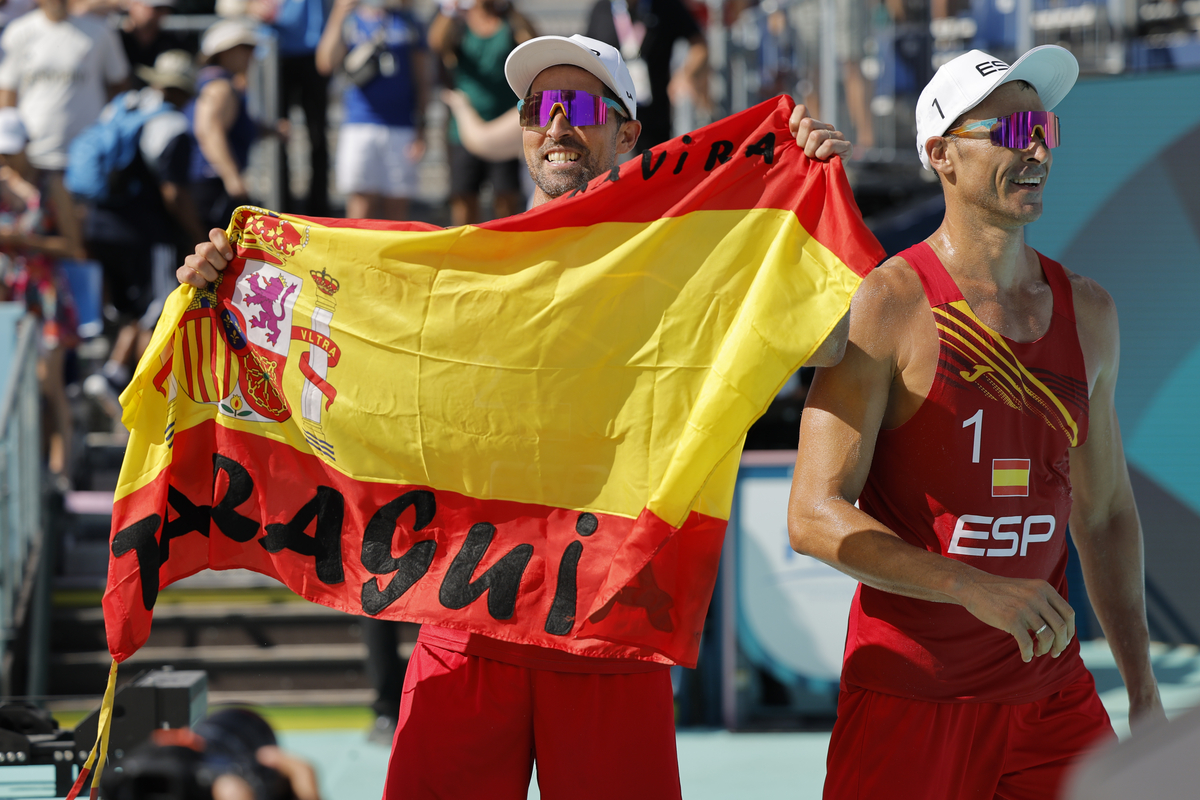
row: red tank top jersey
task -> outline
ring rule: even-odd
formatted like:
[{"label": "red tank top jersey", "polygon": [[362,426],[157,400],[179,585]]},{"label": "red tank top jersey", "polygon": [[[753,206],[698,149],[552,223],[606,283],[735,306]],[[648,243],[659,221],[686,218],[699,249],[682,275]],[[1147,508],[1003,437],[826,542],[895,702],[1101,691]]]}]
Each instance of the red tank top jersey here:
[{"label": "red tank top jersey", "polygon": [[[914,416],[896,429],[880,431],[867,481],[858,502],[861,508],[911,544],[1000,576],[1045,579],[1066,599],[1067,526],[1072,504],[1068,452],[1087,438],[1088,380],[1076,329],[1071,284],[1060,264],[1038,254],[1053,297],[1053,313],[1048,332],[1032,343],[1014,342],[991,330],[976,317],[933,250],[924,242],[900,254],[919,275],[936,323],[940,346],[936,375],[929,394]],[[1045,655],[1024,664],[1014,637],[978,620],[961,606],[914,599],[860,585],[851,609],[842,684],[926,701],[1020,703],[1045,697],[1074,681],[1084,669],[1076,639],[1057,660]]]}]

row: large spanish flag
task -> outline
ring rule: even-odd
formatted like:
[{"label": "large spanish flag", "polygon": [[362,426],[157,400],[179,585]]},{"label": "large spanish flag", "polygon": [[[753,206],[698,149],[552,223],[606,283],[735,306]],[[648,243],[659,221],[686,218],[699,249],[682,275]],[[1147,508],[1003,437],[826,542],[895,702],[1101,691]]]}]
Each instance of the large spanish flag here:
[{"label": "large spanish flag", "polygon": [[884,254],[862,222],[839,163],[807,160],[787,130],[792,103],[782,97],[680,138],[596,178],[582,190],[510,219],[446,230],[421,224],[309,219],[242,207],[228,228],[238,256],[210,291],[181,288],[171,298],[123,402],[131,436],[116,495],[105,611],[110,651],[119,662],[146,642],[158,589],[203,569],[247,568],[275,578],[310,600],[357,614],[429,623],[581,654],[693,665],[714,580],[744,434],[792,372],[810,357],[845,312],[862,277]]}]

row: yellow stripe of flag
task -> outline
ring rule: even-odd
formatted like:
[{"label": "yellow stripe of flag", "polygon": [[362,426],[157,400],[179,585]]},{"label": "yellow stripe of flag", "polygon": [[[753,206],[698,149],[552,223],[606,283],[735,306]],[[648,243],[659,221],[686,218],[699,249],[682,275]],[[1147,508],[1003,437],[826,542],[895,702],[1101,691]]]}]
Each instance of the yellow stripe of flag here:
[{"label": "yellow stripe of flag", "polygon": [[[800,226],[793,213],[776,209],[702,210],[648,223],[609,222],[574,229],[513,233],[474,228],[425,233],[311,227],[310,242],[284,268],[304,278],[310,269],[341,261],[354,267],[338,271],[337,341],[357,380],[339,380],[336,405],[324,427],[326,438],[358,441],[362,446],[340,450],[335,467],[360,479],[388,482],[403,474],[408,481],[485,499],[509,500],[637,517],[645,508],[678,525],[698,500],[714,515],[728,517],[733,482],[717,481],[707,496],[702,493],[717,466],[739,448],[744,427],[728,424],[732,416],[752,421],[796,366],[806,360],[841,316],[861,279]],[[213,417],[213,407],[185,402],[177,408],[177,434]],[[317,291],[308,279],[293,309],[293,324],[312,318]],[[298,399],[305,378],[297,368],[284,371],[284,394]],[[282,432],[221,416],[220,423],[283,439]],[[701,260],[667,258],[671,243],[685,243]],[[172,297],[165,319],[183,312],[189,299],[183,292]],[[141,393],[142,404],[167,404],[158,393]],[[135,478],[118,489],[122,497],[145,483]],[[289,365],[310,345],[294,340]],[[126,399],[130,425],[139,407]],[[170,324],[157,326],[160,337],[174,330]]]},{"label": "yellow stripe of flag", "polygon": [[1025,486],[1028,482],[1029,470],[1002,470],[998,469],[993,471],[993,484],[997,486]]}]

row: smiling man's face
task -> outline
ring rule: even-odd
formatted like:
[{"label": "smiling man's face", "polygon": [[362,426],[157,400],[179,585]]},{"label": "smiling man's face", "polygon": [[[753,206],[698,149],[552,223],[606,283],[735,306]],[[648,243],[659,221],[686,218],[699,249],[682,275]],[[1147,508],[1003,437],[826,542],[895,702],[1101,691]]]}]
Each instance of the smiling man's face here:
[{"label": "smiling man's face", "polygon": [[[547,129],[523,129],[524,153],[531,177],[536,185],[533,205],[539,205],[583,186],[592,179],[612,169],[616,164],[617,156],[632,149],[640,132],[640,123],[629,120],[610,109],[604,125],[572,127],[562,113],[556,113]],[[602,97],[606,87],[600,79],[580,67],[560,65],[544,69],[532,83],[529,93],[550,90],[581,90]]]},{"label": "smiling man's face", "polygon": [[[1024,150],[997,146],[984,139],[954,138],[955,198],[967,202],[1005,227],[1019,227],[1035,221],[1041,216],[1043,192],[1053,161],[1052,152],[1040,139],[1036,139]],[[1036,91],[1027,83],[1020,81],[1002,85],[966,115],[963,123],[1006,116],[1019,111],[1043,111],[1044,107]]]}]

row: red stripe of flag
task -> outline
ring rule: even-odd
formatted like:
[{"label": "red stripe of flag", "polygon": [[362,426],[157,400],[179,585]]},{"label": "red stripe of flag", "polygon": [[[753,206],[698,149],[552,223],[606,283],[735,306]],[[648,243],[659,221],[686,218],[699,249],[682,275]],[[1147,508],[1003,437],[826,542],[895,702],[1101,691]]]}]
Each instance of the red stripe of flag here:
[{"label": "red stripe of flag", "polygon": [[[205,366],[208,362],[208,352],[212,331],[211,320],[206,318],[200,320],[198,334],[195,338],[197,349],[197,355],[196,364]],[[201,401],[207,403],[213,400],[209,391],[209,381],[215,379],[211,370],[204,370],[197,376],[201,395]]]},{"label": "red stripe of flag", "polygon": [[229,344],[226,340],[222,339],[221,355],[222,357],[222,384],[220,392],[223,398],[228,396],[232,393],[231,380],[231,367],[232,357]]},{"label": "red stripe of flag", "polygon": [[184,373],[186,377],[186,385],[189,396],[194,398],[197,396],[196,385],[197,377],[192,365],[191,341],[194,337],[194,326],[189,322],[181,326],[183,330],[184,336],[181,349],[183,355],[184,367]]}]

